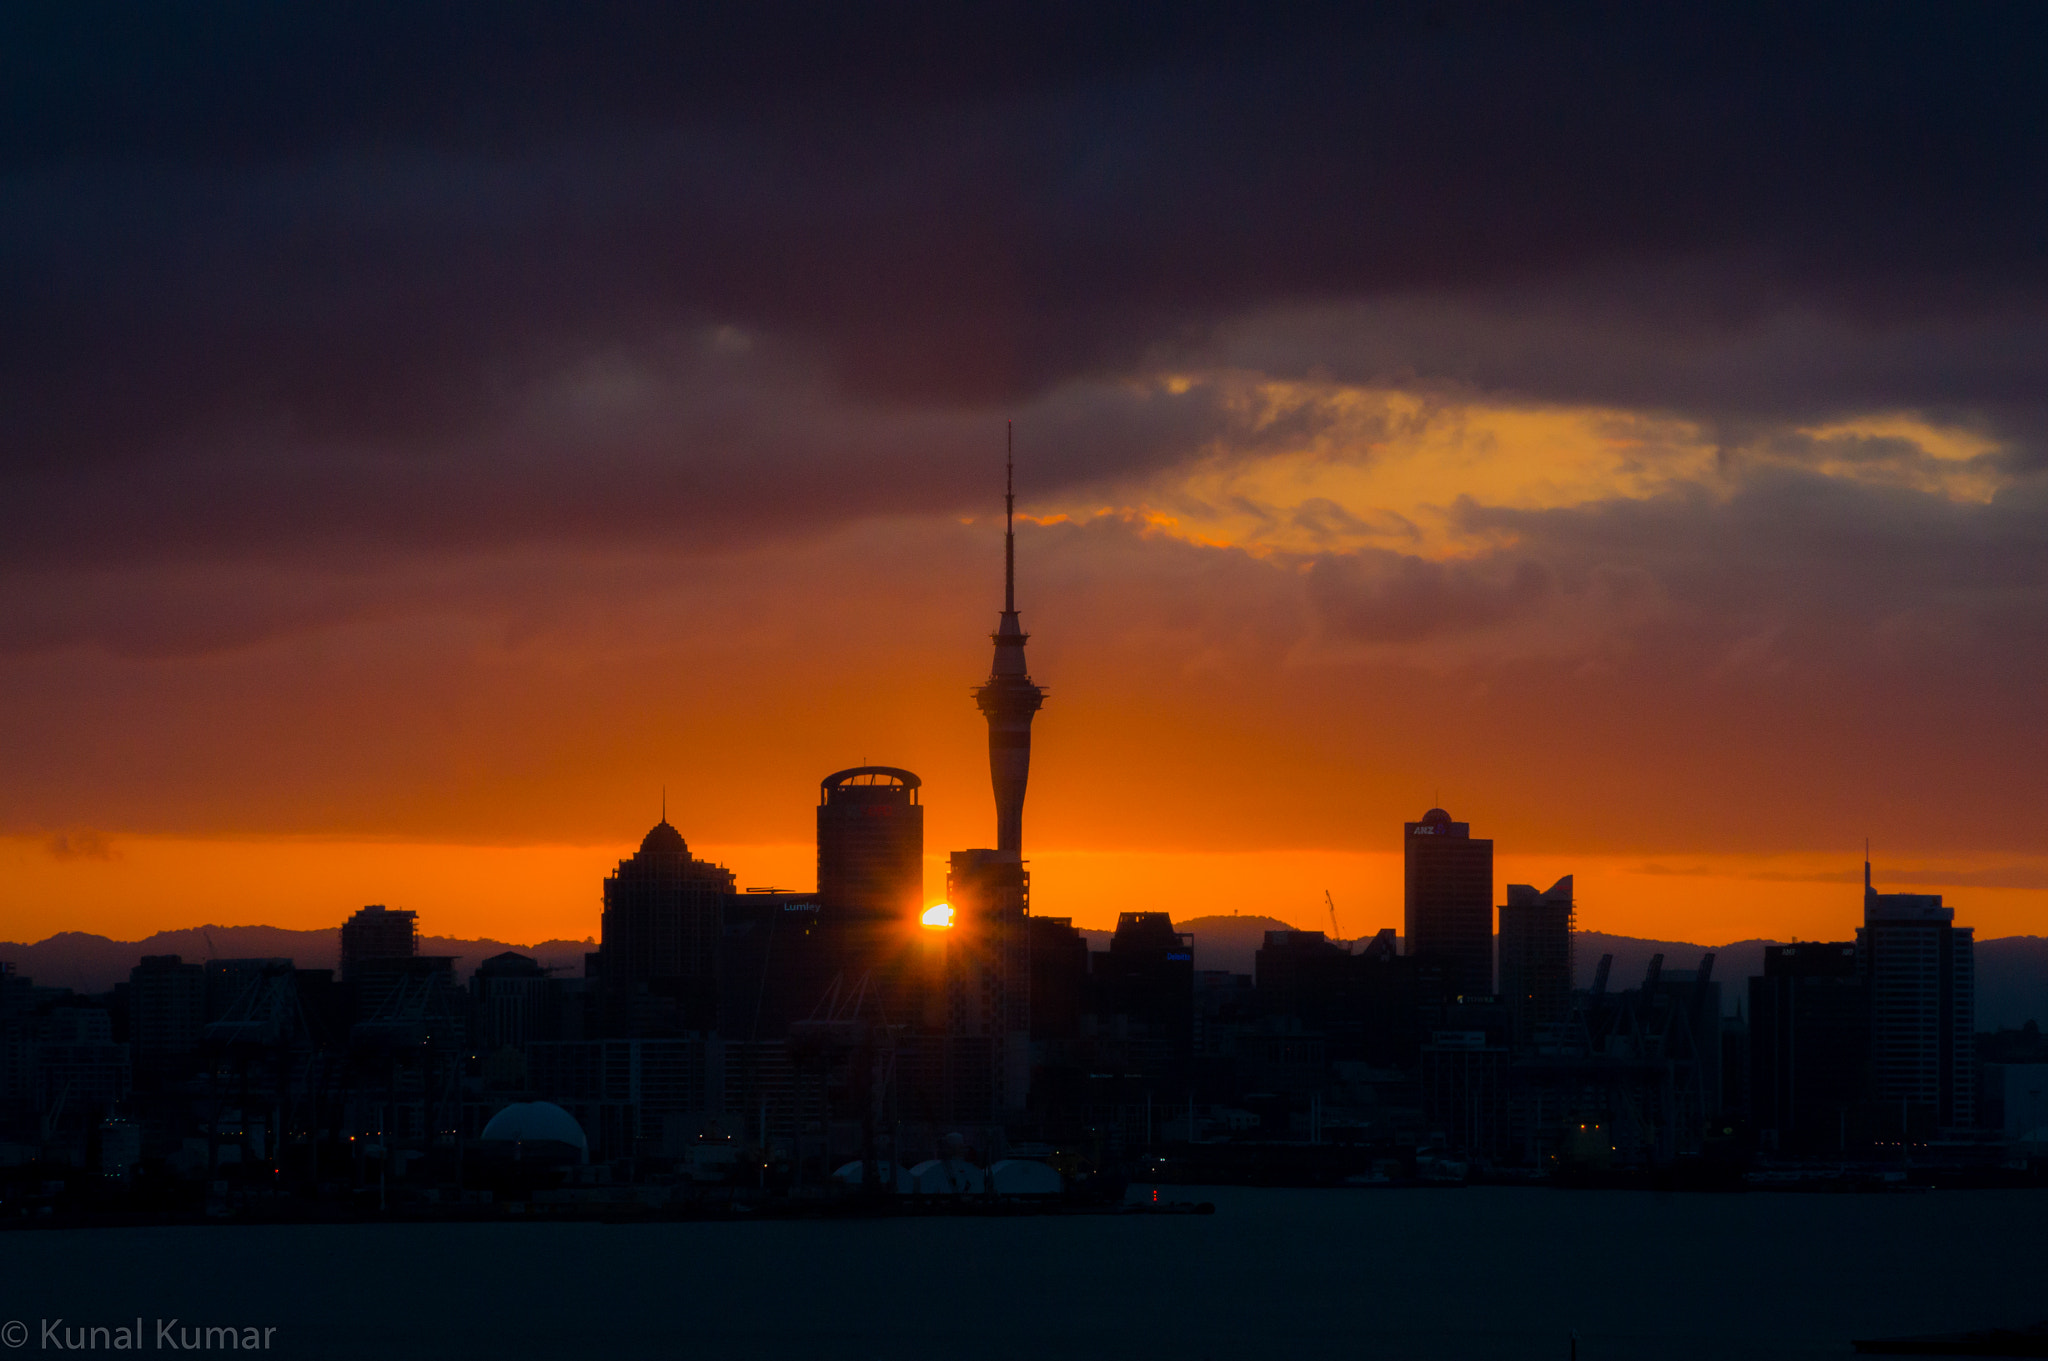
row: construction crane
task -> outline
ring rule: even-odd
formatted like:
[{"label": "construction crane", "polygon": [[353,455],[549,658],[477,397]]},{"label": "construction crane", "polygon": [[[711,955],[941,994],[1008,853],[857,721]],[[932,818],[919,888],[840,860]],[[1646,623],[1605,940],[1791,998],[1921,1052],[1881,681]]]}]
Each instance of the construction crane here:
[{"label": "construction crane", "polygon": [[1331,937],[1333,941],[1340,939],[1337,916],[1333,898],[1331,892],[1326,887],[1325,894],[1326,904],[1329,912],[1331,928]]}]

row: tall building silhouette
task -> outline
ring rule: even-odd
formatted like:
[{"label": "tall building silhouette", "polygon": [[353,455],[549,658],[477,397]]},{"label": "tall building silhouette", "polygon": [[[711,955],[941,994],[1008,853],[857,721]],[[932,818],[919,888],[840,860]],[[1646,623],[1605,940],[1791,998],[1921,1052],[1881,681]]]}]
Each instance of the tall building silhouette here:
[{"label": "tall building silhouette", "polygon": [[1844,1154],[1864,1137],[1864,1107],[1870,1096],[1871,1009],[1868,985],[1860,969],[1857,945],[1849,942],[1804,942],[1765,947],[1763,974],[1747,979],[1751,1112],[1764,1146],[1772,1151]]},{"label": "tall building silhouette", "polygon": [[1017,858],[992,849],[954,851],[949,859],[948,901],[954,910],[954,926],[946,935],[946,1016],[948,1084],[954,1094],[952,1104],[960,1118],[994,1118],[1023,1108],[1029,1091],[1032,1014],[1028,872]]},{"label": "tall building silhouette", "polygon": [[1872,1079],[1879,1119],[1896,1118],[1911,1137],[1972,1125],[1975,1120],[1974,985],[1973,929],[1954,926],[1954,910],[1942,906],[1941,895],[1876,893],[1865,861],[1865,925],[1856,932],[1859,960],[1870,991]]},{"label": "tall building silhouette", "polygon": [[346,920],[341,930],[340,959],[342,982],[355,982],[362,964],[370,960],[410,958],[418,954],[417,913],[410,910],[390,910],[382,905],[368,905]]},{"label": "tall building silhouette", "polygon": [[1404,926],[1406,954],[1432,958],[1443,964],[1445,991],[1454,994],[1487,994],[1493,991],[1493,841],[1471,838],[1469,823],[1454,822],[1443,808],[1431,808],[1420,821],[1404,824]]},{"label": "tall building silhouette", "polygon": [[1572,944],[1574,920],[1573,876],[1567,875],[1542,892],[1529,885],[1508,885],[1499,920],[1499,993],[1509,1006],[1518,1042],[1528,1042],[1538,1026],[1564,1023],[1569,1016],[1574,983]]},{"label": "tall building silhouette", "polygon": [[907,770],[883,766],[862,766],[832,773],[821,780],[817,819],[817,889],[824,925],[896,926],[908,931],[915,927],[923,902],[923,809],[919,801],[920,777]]},{"label": "tall building silhouette", "polygon": [[662,1034],[709,1026],[715,1015],[716,960],[728,901],[734,894],[734,875],[723,867],[693,858],[681,833],[663,818],[644,838],[637,853],[623,860],[604,881],[600,946],[596,959],[600,987],[606,997],[606,1026],[617,1034]]},{"label": "tall building silhouette", "polygon": [[1015,604],[1014,513],[1013,457],[1006,460],[1005,603],[994,639],[994,662],[987,682],[975,691],[975,699],[988,721],[990,765],[997,815],[997,851],[1013,859],[1022,859],[1021,822],[1029,771],[1031,722],[1044,700],[1044,690],[1032,682],[1024,656],[1028,635],[1021,629]]},{"label": "tall building silhouette", "polygon": [[[848,988],[858,987],[863,977],[883,1015],[892,1023],[904,1023],[920,1009],[922,1000],[916,961],[916,943],[923,900],[923,809],[920,803],[921,778],[907,770],[883,766],[864,766],[836,772],[821,780],[817,820],[818,938],[801,966],[797,954],[785,949],[785,966],[811,970],[797,984],[799,991],[820,994],[838,974]],[[801,999],[807,1007],[816,997]]]}]

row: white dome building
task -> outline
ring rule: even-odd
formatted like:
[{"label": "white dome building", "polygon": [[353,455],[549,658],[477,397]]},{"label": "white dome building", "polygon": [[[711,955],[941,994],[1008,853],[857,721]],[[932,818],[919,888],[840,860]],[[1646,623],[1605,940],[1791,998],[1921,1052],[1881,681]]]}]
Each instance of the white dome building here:
[{"label": "white dome building", "polygon": [[955,1158],[926,1160],[910,1169],[909,1176],[916,1193],[924,1195],[977,1195],[983,1193],[986,1185],[983,1170],[974,1164]]},{"label": "white dome building", "polygon": [[513,1156],[560,1156],[565,1148],[580,1163],[588,1163],[588,1142],[582,1127],[570,1113],[554,1103],[538,1101],[511,1104],[497,1112],[486,1125],[480,1137],[480,1143],[510,1149]]},{"label": "white dome building", "polygon": [[[908,1169],[887,1160],[877,1160],[876,1169],[881,1190],[903,1193],[913,1192],[916,1188]],[[865,1165],[862,1161],[856,1160],[843,1165],[832,1173],[833,1180],[841,1184],[857,1188],[864,1186]]]},{"label": "white dome building", "polygon": [[997,1161],[990,1169],[996,1193],[1000,1195],[1056,1196],[1063,1190],[1063,1182],[1060,1173],[1046,1163],[1027,1159],[1007,1159]]}]

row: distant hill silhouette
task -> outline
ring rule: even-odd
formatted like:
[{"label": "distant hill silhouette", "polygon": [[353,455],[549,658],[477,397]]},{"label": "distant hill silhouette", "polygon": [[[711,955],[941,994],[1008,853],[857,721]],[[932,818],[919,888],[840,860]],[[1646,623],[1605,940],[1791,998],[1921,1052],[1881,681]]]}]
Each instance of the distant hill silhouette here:
[{"label": "distant hill silhouette", "polygon": [[[300,968],[338,968],[339,928],[299,931],[265,926],[208,926],[160,932],[140,941],[118,941],[88,933],[64,932],[32,944],[0,942],[0,957],[40,984],[100,993],[123,981],[143,955],[176,954],[186,959],[277,957],[293,959]],[[1724,982],[1724,1007],[1732,1013],[1746,992],[1740,980],[1762,972],[1763,948],[1774,941],[1746,940],[1715,947],[1580,931],[1574,939],[1578,985],[1589,985],[1602,953],[1615,955],[1608,986],[1617,990],[1639,985],[1652,955],[1662,952],[1667,969],[1695,969],[1707,948],[1716,951],[1714,977]],[[2020,936],[1977,941],[1978,1028],[2016,1027],[2031,1019],[2048,1025],[2048,937]],[[1258,915],[1197,917],[1176,922],[1177,928],[1195,934],[1195,968],[1249,974],[1266,931],[1291,929],[1289,922]],[[422,937],[422,954],[455,956],[457,978],[466,980],[483,959],[511,949],[529,955],[561,976],[582,976],[584,953],[597,949],[595,941],[548,940],[531,946],[486,939]],[[1092,951],[1107,949],[1112,931],[1084,929]]]},{"label": "distant hill silhouette", "polygon": [[[83,993],[102,992],[125,980],[143,955],[177,954],[189,962],[216,958],[289,957],[302,969],[335,969],[339,962],[339,928],[295,930],[265,926],[207,926],[159,932],[141,941],[118,941],[94,934],[67,931],[33,944],[0,943],[0,960],[12,961],[19,972],[44,985],[68,987]],[[584,952],[597,949],[595,941],[552,940],[529,946],[486,939],[476,940],[426,936],[419,941],[421,954],[456,956],[456,977],[465,979],[484,958],[513,949],[566,976],[581,976]]]}]

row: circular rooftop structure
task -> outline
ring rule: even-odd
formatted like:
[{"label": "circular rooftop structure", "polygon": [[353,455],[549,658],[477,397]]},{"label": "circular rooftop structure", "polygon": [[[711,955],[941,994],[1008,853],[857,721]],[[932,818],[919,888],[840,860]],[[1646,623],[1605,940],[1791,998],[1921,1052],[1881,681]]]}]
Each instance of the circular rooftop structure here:
[{"label": "circular rooftop structure", "polygon": [[1453,821],[1450,816],[1443,808],[1432,808],[1423,815],[1419,822],[1427,824],[1447,825]]},{"label": "circular rooftop structure", "polygon": [[863,803],[878,802],[915,804],[923,781],[915,773],[901,768],[881,766],[862,766],[834,772],[821,780],[821,801],[825,803]]}]

